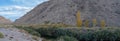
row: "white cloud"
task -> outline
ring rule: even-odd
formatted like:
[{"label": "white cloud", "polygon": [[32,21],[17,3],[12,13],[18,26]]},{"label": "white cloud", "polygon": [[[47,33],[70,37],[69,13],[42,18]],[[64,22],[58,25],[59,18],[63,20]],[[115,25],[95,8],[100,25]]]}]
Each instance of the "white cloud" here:
[{"label": "white cloud", "polygon": [[36,5],[41,3],[45,1],[49,1],[47,0],[12,0],[14,3],[26,6],[36,6]]},{"label": "white cloud", "polygon": [[32,8],[33,7],[29,7],[19,6],[13,5],[11,6],[6,6],[0,7],[0,11],[11,11],[16,10],[14,11],[19,10],[31,10]]},{"label": "white cloud", "polygon": [[29,11],[37,5],[45,1],[49,1],[47,0],[11,0],[14,4],[14,5],[0,6],[0,15],[1,15],[13,21],[14,21],[14,20],[19,18],[25,14],[27,14],[25,13]]},{"label": "white cloud", "polygon": [[26,7],[22,6],[12,5],[13,6],[8,6],[0,7],[0,15],[5,16],[5,17],[10,19],[14,21],[16,19],[24,15],[25,14],[27,14],[25,13],[29,11],[33,8],[31,7]]},{"label": "white cloud", "polygon": [[13,15],[17,13],[12,12],[0,12],[0,15],[4,14],[9,15]]}]

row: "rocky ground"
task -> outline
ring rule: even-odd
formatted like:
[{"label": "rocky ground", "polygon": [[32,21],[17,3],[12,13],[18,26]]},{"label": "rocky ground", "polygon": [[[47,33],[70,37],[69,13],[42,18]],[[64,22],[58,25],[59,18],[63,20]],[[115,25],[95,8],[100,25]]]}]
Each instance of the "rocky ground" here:
[{"label": "rocky ground", "polygon": [[23,30],[15,29],[17,28],[0,28],[0,32],[4,35],[4,38],[0,38],[0,41],[42,41],[42,39],[37,37],[37,40],[36,38],[35,40],[36,37],[33,36],[29,34]]}]

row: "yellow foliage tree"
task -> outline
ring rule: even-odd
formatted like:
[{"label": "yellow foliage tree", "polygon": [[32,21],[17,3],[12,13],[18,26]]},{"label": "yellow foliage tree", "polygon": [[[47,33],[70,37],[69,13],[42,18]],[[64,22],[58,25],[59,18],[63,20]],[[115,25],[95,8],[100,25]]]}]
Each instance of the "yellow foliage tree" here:
[{"label": "yellow foliage tree", "polygon": [[87,20],[85,20],[85,25],[84,23],[85,27],[87,27],[89,26],[89,21]]},{"label": "yellow foliage tree", "polygon": [[81,27],[82,25],[82,21],[80,17],[80,11],[78,11],[76,15],[76,18],[77,22],[76,20],[77,26],[77,27]]},{"label": "yellow foliage tree", "polygon": [[97,24],[97,20],[95,19],[91,20],[93,21],[93,26],[94,28]]},{"label": "yellow foliage tree", "polygon": [[100,24],[103,29],[105,26],[106,25],[104,20],[101,20],[101,24]]}]

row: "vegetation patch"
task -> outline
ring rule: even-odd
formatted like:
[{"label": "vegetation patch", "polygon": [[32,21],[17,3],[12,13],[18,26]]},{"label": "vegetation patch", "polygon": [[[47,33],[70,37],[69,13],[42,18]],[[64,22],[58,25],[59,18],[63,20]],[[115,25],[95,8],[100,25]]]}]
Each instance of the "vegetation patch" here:
[{"label": "vegetation patch", "polygon": [[[39,35],[44,38],[47,39],[48,39],[52,41],[62,40],[67,41],[65,40],[70,41],[68,40],[72,38],[72,40],[81,41],[119,41],[120,39],[120,28],[116,27],[112,27],[98,28],[94,27],[96,28],[84,28],[80,27],[82,28],[74,27],[65,27],[67,28],[59,27],[36,27],[38,28],[34,27],[36,28],[32,27],[23,27],[21,28],[29,32],[30,33],[34,34],[35,35]],[[35,33],[36,31],[37,33],[38,34]],[[20,28],[19,26],[18,28]]]},{"label": "vegetation patch", "polygon": [[76,38],[67,36],[62,36],[55,41],[78,41]]},{"label": "vegetation patch", "polygon": [[30,27],[32,26],[28,27],[20,26],[15,26],[16,28],[25,30],[26,31],[31,34],[36,36],[40,36],[40,34],[34,29],[36,28]]},{"label": "vegetation patch", "polygon": [[0,38],[4,38],[4,36],[0,31]]}]

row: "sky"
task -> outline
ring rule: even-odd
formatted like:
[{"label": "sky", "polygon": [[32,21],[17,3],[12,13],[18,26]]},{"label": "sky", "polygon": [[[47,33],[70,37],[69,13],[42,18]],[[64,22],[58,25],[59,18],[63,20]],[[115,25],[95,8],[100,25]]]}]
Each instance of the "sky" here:
[{"label": "sky", "polygon": [[2,16],[6,18],[12,20],[10,21],[15,21],[17,19],[21,17],[31,10],[32,9],[39,4],[43,3],[44,2],[49,0],[0,0],[0,16]]}]

